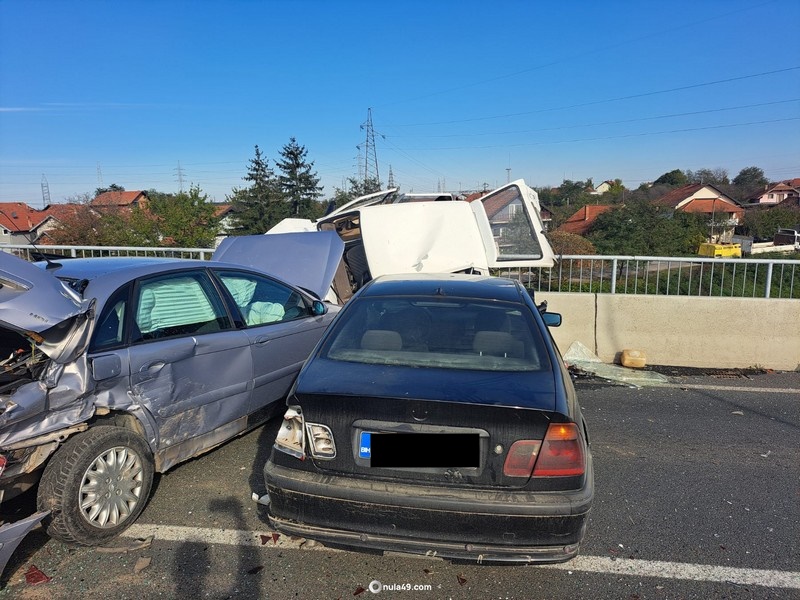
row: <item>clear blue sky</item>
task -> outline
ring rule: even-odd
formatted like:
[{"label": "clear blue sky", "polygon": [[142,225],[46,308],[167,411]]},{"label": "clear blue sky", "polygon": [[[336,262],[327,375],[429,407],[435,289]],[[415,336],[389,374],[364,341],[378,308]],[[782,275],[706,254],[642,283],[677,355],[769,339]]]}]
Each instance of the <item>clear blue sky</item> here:
[{"label": "clear blue sky", "polygon": [[386,183],[389,167],[404,191],[471,190],[522,177],[533,186],[558,185],[563,179],[600,181],[620,178],[629,189],[673,169],[725,168],[733,178],[744,166],[760,166],[772,181],[800,176],[800,4],[797,0],[587,1],[288,1],[4,1],[0,2],[0,201],[19,201],[42,207],[42,176],[46,177],[53,203],[114,183],[129,189],[179,190],[179,173],[220,203],[241,181],[257,144],[271,161],[292,136],[306,148],[328,196],[358,172],[358,145],[365,146],[364,121],[372,108],[380,178]]}]

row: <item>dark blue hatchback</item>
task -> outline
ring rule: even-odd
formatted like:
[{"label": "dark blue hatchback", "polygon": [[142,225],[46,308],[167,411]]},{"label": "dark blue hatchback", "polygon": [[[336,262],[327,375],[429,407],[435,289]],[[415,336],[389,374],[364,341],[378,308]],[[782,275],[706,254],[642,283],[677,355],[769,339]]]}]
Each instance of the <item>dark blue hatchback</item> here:
[{"label": "dark blue hatchback", "polygon": [[577,555],[593,497],[593,471],[586,427],[570,378],[545,323],[559,323],[558,316],[539,307],[516,280],[458,274],[381,277],[364,287],[341,311],[303,368],[288,399],[288,408],[265,471],[271,524],[279,531],[353,549],[387,550],[485,562],[559,562]]}]

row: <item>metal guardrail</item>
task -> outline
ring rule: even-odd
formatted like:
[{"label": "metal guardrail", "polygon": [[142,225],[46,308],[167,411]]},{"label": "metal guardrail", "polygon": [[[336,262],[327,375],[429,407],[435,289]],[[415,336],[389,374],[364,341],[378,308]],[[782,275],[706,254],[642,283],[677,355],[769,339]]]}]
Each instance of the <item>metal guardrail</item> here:
[{"label": "metal guardrail", "polygon": [[[730,259],[691,257],[607,256],[563,255],[552,268],[498,270],[496,274],[515,278],[539,292],[585,292],[592,293],[765,298],[800,299],[800,260],[766,259]],[[111,246],[56,246],[0,245],[0,250],[13,253],[28,260],[39,260],[43,258],[117,256],[145,256],[210,259],[215,250],[206,248],[154,248]]]},{"label": "metal guardrail", "polygon": [[585,292],[592,293],[727,297],[754,297],[780,299],[800,299],[800,260],[766,259],[729,259],[690,257],[602,256],[563,255],[553,268],[518,269],[498,272],[498,274],[518,278],[529,287],[542,292]]},{"label": "metal guardrail", "polygon": [[151,247],[103,246],[78,246],[56,245],[43,245],[39,246],[25,245],[1,244],[0,250],[12,253],[24,259],[32,261],[65,257],[72,258],[106,257],[111,256],[141,256],[179,258],[209,260],[214,252],[214,248],[185,248]]}]

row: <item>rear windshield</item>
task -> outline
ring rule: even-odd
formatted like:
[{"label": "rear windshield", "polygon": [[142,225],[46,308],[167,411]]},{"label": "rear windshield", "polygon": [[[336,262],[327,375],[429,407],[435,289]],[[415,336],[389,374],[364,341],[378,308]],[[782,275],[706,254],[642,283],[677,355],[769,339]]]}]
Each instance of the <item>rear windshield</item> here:
[{"label": "rear windshield", "polygon": [[372,364],[491,371],[535,371],[551,368],[541,335],[532,317],[523,306],[467,299],[395,298],[375,298],[359,298],[346,307],[322,349],[322,356],[332,360]]}]

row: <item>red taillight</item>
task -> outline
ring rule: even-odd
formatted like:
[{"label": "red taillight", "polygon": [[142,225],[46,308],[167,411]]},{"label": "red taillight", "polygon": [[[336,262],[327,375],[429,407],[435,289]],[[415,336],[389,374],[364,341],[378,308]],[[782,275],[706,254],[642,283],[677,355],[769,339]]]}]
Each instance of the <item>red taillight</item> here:
[{"label": "red taillight", "polygon": [[530,477],[541,443],[539,440],[519,440],[513,443],[507,454],[503,470],[504,475],[510,477]]},{"label": "red taillight", "polygon": [[6,457],[4,455],[0,455],[0,477],[4,471],[5,467],[6,467],[7,461]]},{"label": "red taillight", "polygon": [[584,474],[586,465],[585,446],[578,427],[575,423],[550,423],[544,440],[532,476],[578,476]]}]

